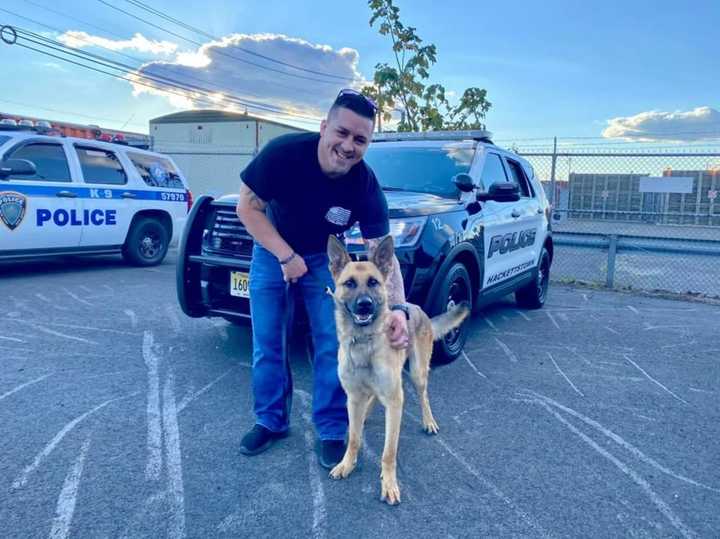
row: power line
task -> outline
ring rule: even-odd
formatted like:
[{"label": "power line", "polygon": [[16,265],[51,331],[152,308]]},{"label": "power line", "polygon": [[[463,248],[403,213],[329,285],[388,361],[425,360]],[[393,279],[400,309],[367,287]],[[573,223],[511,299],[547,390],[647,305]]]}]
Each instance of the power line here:
[{"label": "power line", "polygon": [[[146,61],[136,57],[110,48],[80,36],[73,36],[73,38],[84,42],[90,45],[99,47],[109,51],[114,54],[133,60],[144,65]],[[0,11],[4,12],[16,17],[56,32],[61,35],[67,32],[58,28],[8,10],[0,8]],[[114,36],[121,40],[127,39],[126,38],[101,27],[97,26],[77,18],[65,16],[77,22],[91,26],[101,31]],[[293,87],[281,84],[274,81],[273,85],[279,88],[283,88],[290,91],[297,92],[297,87]],[[47,8],[30,0],[26,0],[31,4],[59,15],[66,16],[60,12]],[[190,78],[205,83],[210,83],[206,80],[195,76],[189,73],[185,73],[185,77]],[[231,94],[233,90],[222,86],[213,85],[220,91]],[[261,96],[255,93],[249,93],[249,95],[260,98]]]},{"label": "power line", "polygon": [[[288,76],[320,83],[327,84],[338,85],[337,81],[324,80],[285,71],[260,64],[228,53],[216,47],[215,52],[220,55],[266,70],[278,73],[282,75]],[[190,39],[170,30],[164,28],[138,16],[111,4],[103,0],[96,0],[100,3],[117,11],[136,19],[157,29],[200,47],[205,45],[197,41]]]},{"label": "power line", "polygon": [[[54,51],[83,60],[102,67],[147,80],[156,84],[143,83],[135,79],[130,79],[77,62],[30,47],[21,43],[16,43],[24,47],[82,67],[120,78],[127,81],[188,98],[200,100],[198,94],[204,96],[204,101],[212,105],[217,104],[213,98],[213,94],[217,93],[215,90],[179,81],[172,78],[147,72],[138,72],[135,67],[115,61],[99,55],[71,47],[29,31],[15,27],[19,38]],[[315,124],[318,118],[288,112],[276,107],[242,99],[231,94],[225,94],[222,99],[238,105],[293,118],[299,121],[306,120]],[[179,89],[192,94],[188,95],[176,92],[170,89]],[[165,86],[169,88],[161,88],[157,85]]]},{"label": "power line", "polygon": [[[138,0],[125,0],[130,4],[164,19],[170,22],[193,32],[204,36],[216,41],[220,41],[222,39],[203,30],[188,24],[148,5]],[[242,47],[236,46],[237,49],[250,55],[257,57],[288,67],[309,73],[336,79],[347,82],[353,80],[348,77],[327,73],[306,68],[289,63],[258,53]]]},{"label": "power line", "polygon": [[[169,83],[163,83],[170,88],[161,88],[143,81],[126,77],[120,74],[110,72],[82,63],[74,61],[69,58],[50,53],[18,42],[17,45],[41,54],[100,73],[108,75],[125,81],[144,86],[176,95],[203,103],[207,106],[211,106],[218,105],[212,99],[201,92],[195,92],[195,94],[189,96],[185,93],[181,93],[173,90],[172,88],[179,88],[187,92],[186,88],[175,86]],[[308,121],[298,119],[300,116],[289,113],[269,109],[265,107],[260,109],[281,116],[290,117],[299,122],[304,123],[309,123]],[[121,69],[77,55],[64,51],[60,50],[64,54],[69,54],[108,68],[121,71]],[[33,40],[26,37],[21,38],[25,40],[53,50],[58,50],[57,48]],[[257,108],[261,108],[251,105],[245,105],[246,107]],[[152,80],[150,77],[140,75],[138,76]],[[313,117],[312,122],[316,123],[317,119]]]},{"label": "power line", "polygon": [[[110,48],[91,41],[80,36],[73,37],[86,43],[98,46],[120,56],[124,57],[137,62],[140,66],[131,66],[134,70],[139,71],[145,61],[131,55],[110,49]],[[57,28],[28,17],[16,13],[2,8],[0,8],[1,11],[61,34],[64,32]],[[44,40],[50,41],[61,47],[75,50],[83,54],[103,58],[88,52],[83,51],[75,47],[70,47],[64,44],[36,34],[31,32],[32,35]],[[222,87],[217,85],[210,85],[209,89],[221,92],[233,97],[233,90],[226,87]],[[186,72],[185,77],[204,83],[209,84],[209,81],[192,75]],[[296,89],[276,84],[274,85],[294,91]],[[259,95],[251,93],[254,97],[260,97]],[[245,105],[244,101],[242,104]]]}]

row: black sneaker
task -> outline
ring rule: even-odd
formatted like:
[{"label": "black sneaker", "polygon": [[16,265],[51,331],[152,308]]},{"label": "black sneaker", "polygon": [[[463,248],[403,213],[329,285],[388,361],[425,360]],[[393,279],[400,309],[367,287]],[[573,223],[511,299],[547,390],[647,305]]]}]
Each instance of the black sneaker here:
[{"label": "black sneaker", "polygon": [[276,440],[287,437],[288,431],[281,432],[277,433],[270,430],[261,425],[255,424],[251,430],[246,433],[242,439],[239,451],[243,454],[249,456],[256,455],[263,452],[269,448]]},{"label": "black sneaker", "polygon": [[321,440],[320,442],[319,459],[320,465],[327,469],[332,469],[341,461],[345,453],[346,447],[343,440]]}]

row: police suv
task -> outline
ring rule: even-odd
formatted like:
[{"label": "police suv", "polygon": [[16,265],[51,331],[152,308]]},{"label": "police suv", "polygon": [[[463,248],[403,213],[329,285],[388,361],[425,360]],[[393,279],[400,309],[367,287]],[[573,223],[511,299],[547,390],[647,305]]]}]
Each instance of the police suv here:
[{"label": "police suv", "polygon": [[177,242],[192,204],[192,197],[182,174],[169,157],[124,145],[79,138],[49,136],[30,130],[4,130],[0,128],[0,261],[52,255],[103,254],[120,252],[131,264],[144,266],[159,264],[164,259],[169,246]]},{"label": "police suv", "polygon": [[[529,163],[517,155],[493,144],[487,131],[448,131],[444,132],[375,134],[364,159],[374,171],[386,195],[390,213],[390,225],[402,271],[407,298],[433,316],[462,301],[469,301],[476,309],[514,291],[518,305],[528,308],[541,308],[546,300],[553,249],[549,215],[550,207],[541,185]],[[238,195],[227,195],[216,200],[207,196],[200,197],[192,208],[180,245],[177,272],[177,287],[180,306],[191,317],[219,316],[235,322],[249,319],[249,269],[253,241],[234,213]],[[435,345],[434,362],[450,362],[461,353],[468,329],[464,325]],[[347,248],[355,258],[366,255],[357,225],[346,233]]]}]

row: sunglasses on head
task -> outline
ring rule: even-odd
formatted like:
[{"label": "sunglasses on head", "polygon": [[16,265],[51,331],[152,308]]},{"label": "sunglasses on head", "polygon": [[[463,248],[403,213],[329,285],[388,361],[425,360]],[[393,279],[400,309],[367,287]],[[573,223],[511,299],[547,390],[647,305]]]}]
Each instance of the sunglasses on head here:
[{"label": "sunglasses on head", "polygon": [[336,101],[341,98],[346,96],[356,98],[360,98],[371,107],[374,113],[377,113],[378,107],[375,101],[358,91],[353,89],[347,88],[348,89],[343,89],[337,94]]}]

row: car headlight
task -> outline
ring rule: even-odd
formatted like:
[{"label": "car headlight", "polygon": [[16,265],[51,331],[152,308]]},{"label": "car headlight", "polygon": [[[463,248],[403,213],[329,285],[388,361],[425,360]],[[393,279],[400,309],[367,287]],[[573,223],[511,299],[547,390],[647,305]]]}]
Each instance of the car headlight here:
[{"label": "car headlight", "polygon": [[[391,234],[396,248],[407,247],[411,247],[415,245],[420,237],[427,221],[427,216],[419,217],[391,219],[389,221],[390,236]],[[347,245],[363,245],[363,239],[357,222],[354,226],[344,233]]]}]

